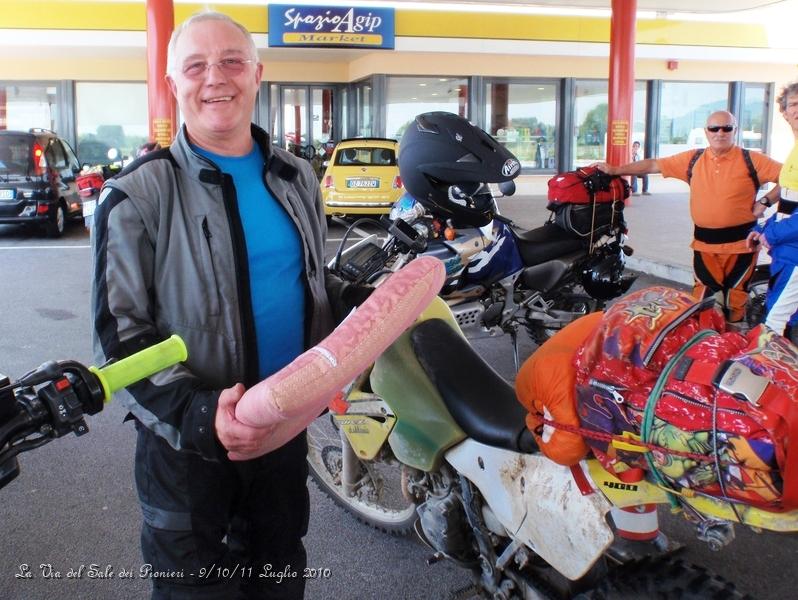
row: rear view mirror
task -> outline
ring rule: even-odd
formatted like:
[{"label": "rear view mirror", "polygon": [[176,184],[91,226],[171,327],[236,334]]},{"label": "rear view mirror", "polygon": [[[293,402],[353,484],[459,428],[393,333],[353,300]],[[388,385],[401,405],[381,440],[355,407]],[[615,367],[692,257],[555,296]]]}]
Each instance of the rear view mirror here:
[{"label": "rear view mirror", "polygon": [[498,187],[503,196],[512,196],[516,191],[516,186],[513,180],[499,183]]}]

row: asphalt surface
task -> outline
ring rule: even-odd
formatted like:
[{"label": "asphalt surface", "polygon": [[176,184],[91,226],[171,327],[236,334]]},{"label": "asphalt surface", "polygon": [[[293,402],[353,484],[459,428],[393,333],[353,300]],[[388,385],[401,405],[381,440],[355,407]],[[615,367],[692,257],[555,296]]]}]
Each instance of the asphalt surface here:
[{"label": "asphalt surface", "polygon": [[[90,433],[80,438],[70,435],[20,457],[21,475],[0,491],[0,600],[36,600],[74,598],[85,600],[110,600],[148,597],[150,581],[141,575],[138,534],[140,515],[133,483],[134,430],[130,424],[123,424],[124,410],[112,403],[101,413],[88,419]],[[62,240],[45,240],[18,229],[0,226],[0,314],[3,318],[0,339],[0,370],[14,378],[49,359],[75,359],[91,365],[89,324],[90,298],[90,255],[87,235],[81,226],[72,226]],[[322,576],[307,581],[306,599],[383,599],[443,599],[470,581],[466,572],[448,563],[425,564],[430,552],[412,538],[393,538],[357,522],[311,485],[312,516],[306,542],[310,566],[321,569]],[[793,563],[798,553],[798,536],[754,533],[738,528],[738,539],[722,552],[712,553],[693,536],[689,525],[660,511],[664,531],[685,544],[684,559],[705,566],[736,582],[741,590],[766,600],[793,597],[796,580]],[[475,346],[506,379],[514,376],[509,339],[480,340]],[[639,287],[663,282],[644,276],[635,285]],[[535,349],[527,340],[521,345],[524,357]],[[331,238],[340,238],[341,229],[333,228]]]}]

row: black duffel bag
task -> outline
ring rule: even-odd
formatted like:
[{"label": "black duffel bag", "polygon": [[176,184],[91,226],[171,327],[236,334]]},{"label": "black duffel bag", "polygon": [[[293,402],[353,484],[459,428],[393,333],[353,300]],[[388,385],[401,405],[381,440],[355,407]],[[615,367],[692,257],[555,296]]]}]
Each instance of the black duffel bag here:
[{"label": "black duffel bag", "polygon": [[566,231],[579,237],[599,236],[611,233],[616,228],[625,226],[623,215],[624,201],[619,201],[611,203],[576,204],[549,204],[548,209],[553,212],[550,220]]}]

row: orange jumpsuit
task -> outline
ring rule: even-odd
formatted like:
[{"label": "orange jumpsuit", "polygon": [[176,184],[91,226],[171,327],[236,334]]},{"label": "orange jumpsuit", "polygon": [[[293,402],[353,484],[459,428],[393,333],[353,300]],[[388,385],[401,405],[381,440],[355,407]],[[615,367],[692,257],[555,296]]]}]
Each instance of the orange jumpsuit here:
[{"label": "orange jumpsuit", "polygon": [[[756,254],[747,249],[745,240],[749,231],[757,223],[752,212],[756,195],[754,186],[740,148],[735,146],[726,153],[716,156],[711,148],[707,148],[693,166],[690,183],[690,209],[695,228],[695,236],[691,246],[694,251],[694,294],[698,299],[717,293],[729,321],[739,321],[744,317],[747,297],[746,287],[756,265]],[[656,164],[664,177],[674,177],[687,182],[687,170],[696,150],[689,150],[672,156],[658,159]],[[758,152],[749,153],[760,183],[777,182],[781,167],[780,163]]]}]

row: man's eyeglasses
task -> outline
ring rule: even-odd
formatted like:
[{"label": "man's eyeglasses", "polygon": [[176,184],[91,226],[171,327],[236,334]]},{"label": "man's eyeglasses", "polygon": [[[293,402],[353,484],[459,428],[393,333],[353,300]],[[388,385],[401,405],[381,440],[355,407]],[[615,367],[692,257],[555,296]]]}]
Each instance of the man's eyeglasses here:
[{"label": "man's eyeglasses", "polygon": [[223,74],[230,76],[234,76],[243,72],[248,64],[256,62],[252,59],[227,58],[215,63],[199,62],[191,63],[185,66],[182,70],[183,75],[190,79],[201,79],[205,77],[209,71],[211,67],[218,67]]},{"label": "man's eyeglasses", "polygon": [[720,126],[716,125],[717,126],[707,126],[706,128],[709,132],[716,133],[722,131],[728,133],[734,131],[735,127],[734,125],[724,125]]}]

